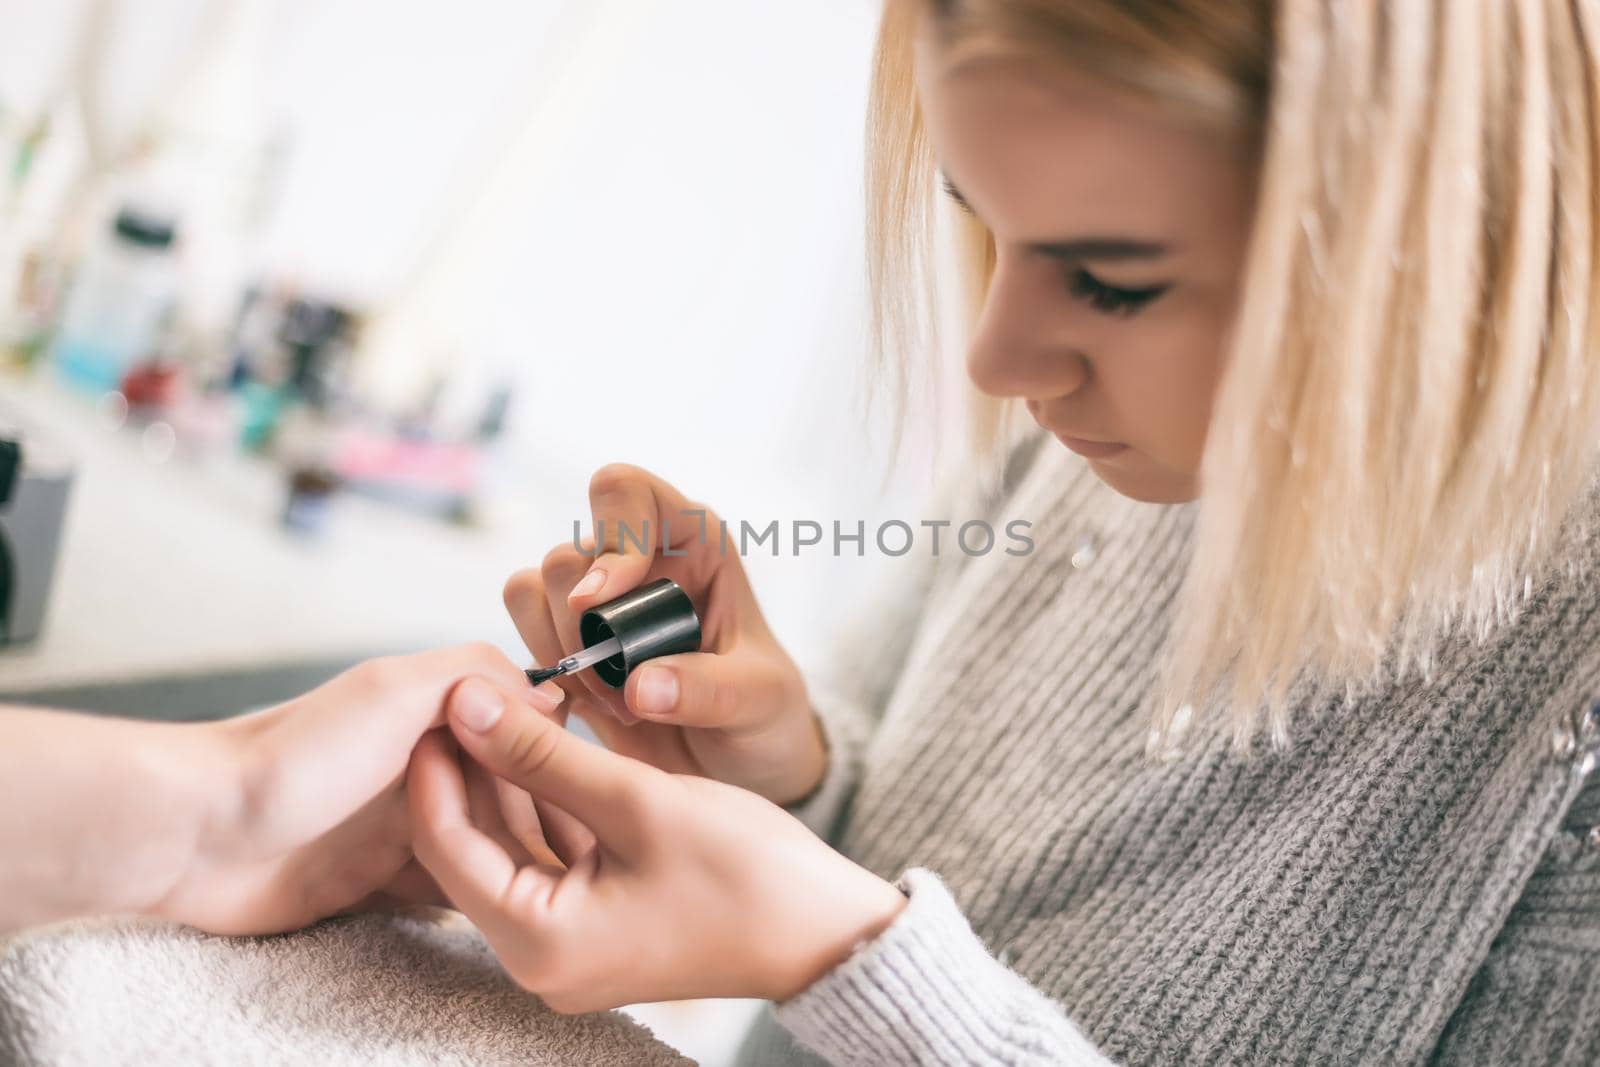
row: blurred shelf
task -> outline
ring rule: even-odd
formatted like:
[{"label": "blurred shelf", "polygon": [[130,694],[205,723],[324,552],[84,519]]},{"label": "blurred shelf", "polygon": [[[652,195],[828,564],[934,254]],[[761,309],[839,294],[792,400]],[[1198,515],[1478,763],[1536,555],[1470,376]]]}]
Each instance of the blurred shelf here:
[{"label": "blurred shelf", "polygon": [[500,590],[511,571],[538,561],[562,526],[553,494],[523,484],[483,528],[462,528],[347,494],[334,498],[324,533],[308,541],[278,524],[285,493],[281,469],[266,460],[240,455],[153,461],[140,449],[137,434],[108,426],[92,400],[65,390],[43,374],[28,379],[0,378],[0,400],[75,456],[78,471],[43,635],[31,645],[0,650],[0,692],[231,671],[276,664],[327,663],[478,639],[494,641],[519,659],[526,658],[501,605]]},{"label": "blurred shelf", "polygon": [[30,688],[0,692],[0,701],[24,705],[179,722],[210,720],[280,703],[318,686],[351,665],[353,661],[343,658],[331,661],[284,663],[206,673],[150,677],[136,680]]}]

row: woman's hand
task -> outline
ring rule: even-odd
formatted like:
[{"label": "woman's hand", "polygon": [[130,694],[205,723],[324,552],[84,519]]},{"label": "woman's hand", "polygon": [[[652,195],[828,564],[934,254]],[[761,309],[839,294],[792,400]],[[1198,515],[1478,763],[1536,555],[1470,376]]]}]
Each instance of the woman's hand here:
[{"label": "woman's hand", "polygon": [[[584,1012],[649,1001],[719,996],[789,999],[835,966],[858,944],[888,927],[907,900],[896,888],[830,849],[792,816],[752,793],[694,775],[672,774],[587,743],[531,709],[510,689],[470,679],[453,691],[447,708],[451,735],[439,730],[423,739],[412,759],[409,782],[416,855],[451,900],[481,928],[512,977],[560,1012]],[[471,761],[569,813],[593,831],[590,845],[578,851],[556,848],[564,865],[520,861],[476,820],[461,766]]]},{"label": "woman's hand", "polygon": [[[161,899],[147,910],[222,934],[268,933],[292,929],[353,906],[381,889],[412,900],[430,896],[431,884],[412,860],[411,833],[404,793],[405,769],[418,738],[441,722],[446,695],[464,676],[483,676],[521,692],[530,705],[552,714],[561,695],[553,685],[531,691],[520,669],[491,645],[473,645],[363,663],[303,696],[262,713],[186,729],[206,732],[193,758],[214,761],[208,771],[218,783],[184,869]],[[505,817],[496,822],[508,847],[514,838],[527,846],[525,855],[545,855],[527,796],[505,789]],[[496,787],[486,778],[474,783],[480,815]],[[97,860],[115,871],[115,855]]]},{"label": "woman's hand", "polygon": [[799,800],[821,781],[827,753],[799,671],[768,628],[740,562],[737,529],[724,542],[719,518],[652,474],[636,467],[617,464],[601,468],[591,479],[590,500],[599,543],[586,553],[569,542],[549,551],[540,568],[519,572],[505,586],[504,601],[526,645],[539,663],[549,665],[581,647],[578,620],[583,611],[661,576],[675,580],[694,601],[702,622],[702,651],[657,658],[633,671],[619,694],[588,672],[559,680],[569,694],[567,709],[581,717],[610,748],[667,771],[699,775],[741,786],[782,805]]}]

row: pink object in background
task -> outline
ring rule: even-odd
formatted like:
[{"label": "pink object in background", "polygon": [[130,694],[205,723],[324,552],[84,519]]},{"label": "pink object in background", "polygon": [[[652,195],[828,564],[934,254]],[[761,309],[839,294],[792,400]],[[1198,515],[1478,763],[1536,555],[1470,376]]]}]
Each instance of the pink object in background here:
[{"label": "pink object in background", "polygon": [[340,434],[332,466],[349,490],[437,512],[461,516],[468,510],[479,486],[483,455],[479,445],[406,438],[353,429]]}]

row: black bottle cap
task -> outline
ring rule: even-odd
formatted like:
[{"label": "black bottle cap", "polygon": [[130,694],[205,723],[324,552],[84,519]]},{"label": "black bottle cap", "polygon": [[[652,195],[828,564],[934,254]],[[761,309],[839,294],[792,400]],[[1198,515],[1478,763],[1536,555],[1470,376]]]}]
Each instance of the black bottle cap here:
[{"label": "black bottle cap", "polygon": [[699,650],[702,638],[700,622],[687,593],[671,579],[660,578],[584,612],[580,618],[580,638],[585,648],[616,636],[622,647],[618,654],[593,665],[595,675],[614,689],[622,688],[629,673],[645,660],[662,656]]},{"label": "black bottle cap", "polygon": [[131,207],[123,207],[114,218],[113,229],[117,236],[135,245],[156,250],[168,249],[174,242],[176,230],[175,224],[171,220]]}]

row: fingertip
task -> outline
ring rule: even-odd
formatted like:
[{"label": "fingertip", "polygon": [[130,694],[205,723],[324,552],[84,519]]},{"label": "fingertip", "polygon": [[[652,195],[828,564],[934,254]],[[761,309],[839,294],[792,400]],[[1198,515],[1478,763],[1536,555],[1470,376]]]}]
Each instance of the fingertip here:
[{"label": "fingertip", "polygon": [[601,557],[594,562],[566,597],[569,604],[574,604],[587,598],[597,596],[605,587],[608,575],[608,568],[602,565],[606,557]]},{"label": "fingertip", "polygon": [[504,696],[484,679],[469,677],[458,684],[451,694],[448,704],[448,713],[452,721],[474,733],[482,734],[492,729],[504,714],[506,703]]},{"label": "fingertip", "polygon": [[[458,711],[457,702],[452,700],[450,716],[451,731],[465,756],[477,761],[493,772],[505,777],[518,752],[543,736],[547,730],[564,732],[564,724],[556,721],[556,717],[541,711],[532,701],[520,698],[510,699],[489,687],[489,693],[463,693],[461,698],[465,703]],[[494,702],[493,722],[480,730],[470,718],[484,711],[479,700]]]},{"label": "fingertip", "polygon": [[676,710],[681,693],[681,688],[677,672],[670,667],[656,662],[650,662],[640,667],[630,680],[631,698],[630,707],[640,715],[656,717],[670,715]]},{"label": "fingertip", "polygon": [[529,694],[529,699],[535,708],[548,714],[554,712],[566,697],[566,690],[554,679],[550,679],[533,687]]},{"label": "fingertip", "polygon": [[654,558],[650,553],[608,551],[596,557],[569,593],[567,599],[569,606],[590,605],[614,598],[639,584],[648,573]]}]

